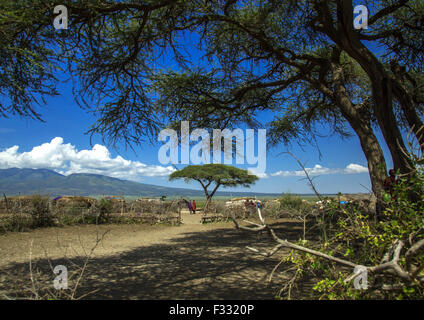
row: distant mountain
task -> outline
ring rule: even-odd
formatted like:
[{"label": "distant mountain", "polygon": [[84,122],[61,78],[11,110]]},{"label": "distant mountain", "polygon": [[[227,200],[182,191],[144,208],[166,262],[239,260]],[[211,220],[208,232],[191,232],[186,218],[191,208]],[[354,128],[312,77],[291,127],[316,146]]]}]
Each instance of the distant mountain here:
[{"label": "distant mountain", "polygon": [[21,181],[39,179],[47,179],[53,177],[58,177],[63,175],[58,173],[51,170],[45,169],[24,169],[13,168],[9,169],[0,169],[0,178],[3,182],[4,179],[19,180]]},{"label": "distant mountain", "polygon": [[[148,197],[159,197],[165,194],[167,197],[178,196],[195,197],[204,195],[203,191],[181,188],[172,188],[123,180],[106,176],[94,174],[86,174],[82,173],[65,176],[51,170],[45,169],[24,169],[13,168],[9,169],[0,169],[0,195],[5,194],[9,196],[21,194],[28,195],[36,193],[47,194],[51,196],[70,195],[78,195],[82,196],[97,195],[118,195]],[[276,196],[276,194],[262,194],[247,192],[228,192],[222,191],[215,194],[227,196],[231,195],[236,196],[269,195]]]}]

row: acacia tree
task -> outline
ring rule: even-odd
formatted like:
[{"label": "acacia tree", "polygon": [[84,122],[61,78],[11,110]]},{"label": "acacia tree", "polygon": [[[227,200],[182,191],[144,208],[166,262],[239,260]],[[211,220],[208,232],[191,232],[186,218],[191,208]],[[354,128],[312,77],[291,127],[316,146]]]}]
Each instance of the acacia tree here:
[{"label": "acacia tree", "polygon": [[[35,26],[10,17],[2,28],[13,25],[16,32],[7,32],[12,42],[24,34],[32,35],[19,45],[40,54],[42,46],[29,47],[33,38],[48,48],[58,42],[57,58],[67,59],[71,73],[79,81],[78,102],[96,113],[98,120],[90,130],[113,142],[122,139],[129,143],[140,143],[147,137],[155,140],[159,129],[181,120],[188,120],[198,127],[230,127],[246,122],[251,128],[260,124],[261,111],[267,110],[279,115],[273,125],[275,142],[314,141],[316,123],[326,123],[336,133],[346,137],[349,125],[358,136],[368,162],[373,189],[378,198],[381,194],[383,177],[386,173],[385,160],[373,131],[381,130],[396,169],[406,173],[410,162],[403,152],[402,129],[413,129],[419,142],[423,139],[417,132],[422,123],[423,100],[423,28],[424,4],[418,0],[383,0],[365,3],[375,13],[369,18],[369,30],[355,30],[353,26],[353,2],[345,0],[266,1],[202,0],[124,1],[113,3],[103,0],[65,0],[61,2],[70,9],[69,30],[51,33],[52,3],[38,6],[27,6],[22,9],[25,14],[39,18]],[[186,47],[196,45],[205,56],[194,64]],[[174,70],[157,65],[163,55],[170,58],[179,67]],[[384,54],[377,56],[372,48],[377,45],[384,47]],[[16,8],[13,0],[1,2],[6,9]],[[6,44],[2,44],[6,57],[15,55]],[[49,57],[39,54],[42,59],[38,63],[51,61]],[[184,39],[189,35],[193,36],[195,44]],[[32,105],[28,103],[18,110]]]},{"label": "acacia tree", "polygon": [[[305,94],[307,100],[305,104],[307,107],[305,111],[296,114],[307,128],[312,121],[316,121],[323,118],[322,113],[329,113],[335,117],[339,116],[347,122],[355,133],[358,138],[367,161],[370,178],[373,192],[377,197],[377,210],[380,211],[383,207],[380,201],[384,190],[383,186],[386,175],[386,167],[383,153],[373,129],[373,123],[375,125],[376,121],[370,106],[370,96],[368,90],[368,80],[359,67],[349,57],[336,47],[330,50],[325,67],[327,70],[323,71],[322,66],[318,68],[316,73],[309,77],[306,87]],[[287,123],[285,114],[283,117],[273,122],[274,127],[272,133],[278,136],[285,133],[284,127]],[[310,98],[310,90],[314,90],[321,96],[318,102]],[[316,115],[311,118],[310,114],[318,113],[318,119]],[[320,76],[323,72],[327,73],[324,77]],[[343,136],[342,128],[338,132]]]},{"label": "acacia tree", "polygon": [[[205,211],[210,203],[213,196],[220,187],[235,187],[239,186],[248,187],[260,178],[255,175],[250,174],[247,170],[240,169],[235,167],[222,164],[206,164],[202,165],[190,165],[180,170],[174,172],[170,175],[169,180],[183,179],[186,182],[196,181],[200,183],[205,193],[206,200]],[[213,187],[213,189],[209,191],[208,187]]]},{"label": "acacia tree", "polygon": [[[406,89],[405,80],[396,69],[400,69],[397,60],[401,59],[412,71],[418,62],[422,64],[424,50],[422,42],[424,29],[423,20],[423,3],[419,1],[382,1],[380,10],[369,19],[369,26],[378,25],[370,34],[364,34],[363,30],[358,31],[353,28],[353,2],[346,0],[336,1],[311,1],[316,13],[311,21],[312,29],[327,36],[342,50],[346,52],[359,63],[370,79],[373,99],[373,110],[377,121],[391,153],[395,168],[407,173],[412,165],[404,153],[399,153],[399,148],[406,150],[396,119],[393,108],[394,100],[399,104],[410,128],[412,129],[421,145],[424,145],[424,137],[417,132],[423,124],[416,107],[424,102],[422,101],[413,102],[413,95]],[[385,53],[391,61],[393,74],[391,74],[383,62],[365,45],[364,40],[374,40],[385,46],[389,50]],[[405,54],[405,47],[409,47],[412,52]],[[403,75],[408,74],[405,66]],[[416,87],[420,92],[423,88]]]}]

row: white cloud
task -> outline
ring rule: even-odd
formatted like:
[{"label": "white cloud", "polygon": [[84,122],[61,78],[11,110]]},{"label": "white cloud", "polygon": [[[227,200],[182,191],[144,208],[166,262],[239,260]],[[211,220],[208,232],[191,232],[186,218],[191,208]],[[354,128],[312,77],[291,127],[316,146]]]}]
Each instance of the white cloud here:
[{"label": "white cloud", "polygon": [[[369,172],[367,168],[358,164],[352,164],[347,165],[345,169],[336,168],[332,169],[323,167],[317,164],[312,168],[305,168],[310,176],[322,175],[339,174],[352,174],[365,173]],[[290,176],[305,176],[304,170],[299,170],[297,171],[279,171],[271,174],[271,176],[289,177]]]},{"label": "white cloud", "polygon": [[122,179],[133,180],[138,180],[143,176],[167,176],[175,170],[172,166],[165,167],[154,165],[147,165],[137,161],[126,160],[120,156],[112,158],[109,151],[105,146],[97,144],[90,150],[84,150],[78,151],[75,146],[69,144],[64,144],[63,138],[57,137],[48,142],[35,147],[29,152],[19,153],[19,146],[14,146],[0,152],[0,169],[13,168],[44,168],[51,169],[62,174],[67,175],[74,173],[87,173],[100,174]]},{"label": "white cloud", "polygon": [[268,178],[269,177],[266,173],[260,172],[255,168],[249,168],[248,171],[249,174],[252,174],[257,176],[258,177],[262,179]]},{"label": "white cloud", "polygon": [[350,174],[363,173],[368,173],[368,168],[362,166],[357,164],[350,164],[346,167],[345,172],[346,174]]}]

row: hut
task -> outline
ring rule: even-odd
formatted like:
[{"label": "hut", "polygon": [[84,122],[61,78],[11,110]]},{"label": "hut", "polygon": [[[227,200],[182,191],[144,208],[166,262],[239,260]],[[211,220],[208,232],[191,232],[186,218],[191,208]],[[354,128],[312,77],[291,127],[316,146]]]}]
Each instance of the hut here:
[{"label": "hut", "polygon": [[96,199],[87,197],[79,196],[60,196],[55,198],[54,198],[52,202],[54,206],[58,208],[73,207],[78,207],[87,209],[92,207],[97,202]]}]

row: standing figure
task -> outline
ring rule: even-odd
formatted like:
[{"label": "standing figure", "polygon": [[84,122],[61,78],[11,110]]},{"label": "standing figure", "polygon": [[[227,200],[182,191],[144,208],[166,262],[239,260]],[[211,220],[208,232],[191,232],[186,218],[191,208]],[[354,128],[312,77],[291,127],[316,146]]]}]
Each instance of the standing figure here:
[{"label": "standing figure", "polygon": [[189,209],[191,215],[192,209],[191,202],[181,197],[182,201],[184,201],[187,206],[188,210]]},{"label": "standing figure", "polygon": [[384,189],[388,192],[390,193],[392,201],[393,200],[395,199],[394,190],[394,186],[396,183],[396,176],[394,168],[389,170],[389,175],[384,181]]},{"label": "standing figure", "polygon": [[192,214],[193,210],[191,201],[189,200],[187,203],[189,211],[190,211],[190,214]]},{"label": "standing figure", "polygon": [[196,203],[194,199],[192,202],[192,206],[193,214],[196,214]]}]

